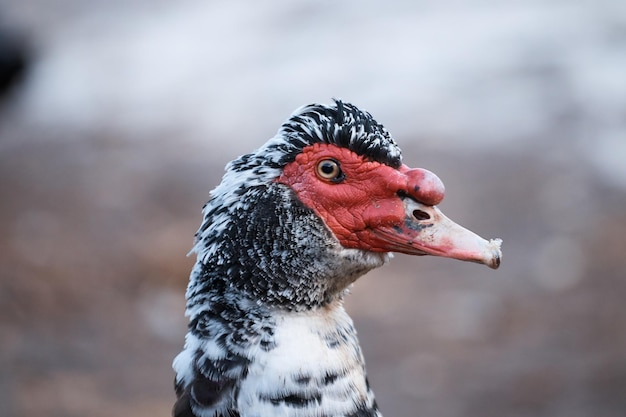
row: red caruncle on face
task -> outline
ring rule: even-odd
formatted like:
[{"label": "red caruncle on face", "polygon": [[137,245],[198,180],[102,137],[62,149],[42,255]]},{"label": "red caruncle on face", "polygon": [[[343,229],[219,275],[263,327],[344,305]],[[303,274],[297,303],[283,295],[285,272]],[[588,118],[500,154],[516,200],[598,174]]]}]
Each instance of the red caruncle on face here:
[{"label": "red caruncle on face", "polygon": [[[390,250],[381,246],[370,230],[378,228],[398,226],[402,224],[406,216],[402,196],[407,196],[431,205],[438,203],[443,197],[443,184],[435,175],[425,170],[418,169],[412,170],[403,165],[397,169],[381,163],[369,160],[347,149],[332,145],[319,143],[305,148],[293,161],[285,167],[283,173],[277,180],[293,189],[302,202],[318,214],[344,247],[383,252]],[[332,162],[336,162],[341,172],[336,179],[332,177]]]}]

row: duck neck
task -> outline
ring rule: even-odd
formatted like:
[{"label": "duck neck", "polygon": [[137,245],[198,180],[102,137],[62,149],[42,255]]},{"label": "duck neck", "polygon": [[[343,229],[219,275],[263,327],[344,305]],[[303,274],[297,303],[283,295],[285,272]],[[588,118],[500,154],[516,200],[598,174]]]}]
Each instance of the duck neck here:
[{"label": "duck neck", "polygon": [[225,281],[224,290],[268,307],[294,311],[302,311],[322,307],[342,297],[349,285],[366,272],[383,264],[388,255],[343,248],[317,215],[302,204],[288,187],[278,184],[272,184],[262,189],[251,189],[242,198],[255,203],[233,207],[226,219],[219,219],[224,213],[213,213],[209,207],[204,222],[214,226],[218,222],[222,225],[217,233],[203,235],[196,246],[198,261],[191,277],[188,296],[190,305],[197,303],[193,298],[194,294],[219,285],[219,281]]}]

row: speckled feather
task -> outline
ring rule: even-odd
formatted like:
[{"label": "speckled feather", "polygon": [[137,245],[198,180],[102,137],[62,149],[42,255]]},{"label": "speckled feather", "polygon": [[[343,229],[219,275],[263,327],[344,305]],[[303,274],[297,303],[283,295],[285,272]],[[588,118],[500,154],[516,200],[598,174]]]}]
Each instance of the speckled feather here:
[{"label": "speckled feather", "polygon": [[365,374],[365,366],[352,321],[343,309],[343,296],[351,283],[366,272],[385,263],[390,255],[342,247],[324,223],[312,210],[301,203],[289,187],[275,182],[284,167],[306,147],[315,143],[328,143],[347,148],[371,160],[396,167],[401,165],[401,152],[386,130],[368,114],[351,105],[337,101],[333,106],[311,105],[299,109],[263,147],[230,163],[220,185],[211,192],[211,198],[204,208],[203,223],[196,235],[197,262],[192,272],[187,292],[187,312],[190,322],[184,350],[175,359],[177,401],[173,416],[221,417],[233,416],[354,417],[380,416]]}]

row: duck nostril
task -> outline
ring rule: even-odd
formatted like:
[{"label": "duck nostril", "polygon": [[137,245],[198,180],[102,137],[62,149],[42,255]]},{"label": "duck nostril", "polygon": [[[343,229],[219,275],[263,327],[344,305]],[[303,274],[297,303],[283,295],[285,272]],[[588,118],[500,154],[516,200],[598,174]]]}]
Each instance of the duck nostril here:
[{"label": "duck nostril", "polygon": [[427,220],[431,218],[429,214],[421,210],[414,210],[413,212],[413,216],[418,220]]}]

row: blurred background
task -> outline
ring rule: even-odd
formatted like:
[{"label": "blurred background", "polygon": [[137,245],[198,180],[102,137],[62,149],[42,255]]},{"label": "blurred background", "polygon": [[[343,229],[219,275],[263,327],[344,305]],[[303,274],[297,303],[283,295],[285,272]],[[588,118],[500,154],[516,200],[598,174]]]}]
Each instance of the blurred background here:
[{"label": "blurred background", "polygon": [[174,401],[172,359],[181,349],[186,328],[184,292],[193,259],[187,257],[209,190],[218,184],[226,162],[263,144],[297,106],[338,97],[366,109],[386,126],[403,149],[406,164],[434,170],[446,184],[447,197],[440,207],[450,217],[483,236],[503,238],[504,261],[499,271],[444,259],[397,256],[390,265],[360,279],[346,303],[360,334],[372,386],[385,416],[482,417],[551,417],[624,416],[626,405],[626,2],[620,0],[440,1],[269,1],[257,2],[134,0],[1,0],[0,5],[0,416],[168,416]]}]

